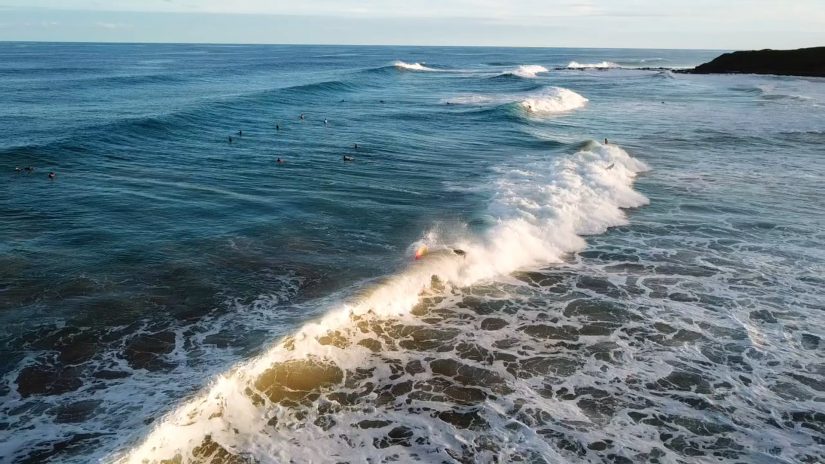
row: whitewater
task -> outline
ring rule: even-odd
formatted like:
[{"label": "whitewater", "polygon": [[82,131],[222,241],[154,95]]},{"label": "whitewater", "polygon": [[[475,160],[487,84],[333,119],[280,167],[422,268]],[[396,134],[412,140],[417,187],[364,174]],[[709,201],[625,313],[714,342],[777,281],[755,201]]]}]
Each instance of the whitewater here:
[{"label": "whitewater", "polygon": [[256,46],[0,43],[0,173],[0,406],[0,463],[194,463],[447,462],[452,463],[821,462],[825,307],[822,163],[825,91],[818,80],[768,76],[698,76],[674,71],[713,59],[715,52],[686,50],[626,50],[457,47]]},{"label": "whitewater", "polygon": [[[432,435],[439,427],[435,415],[398,412],[391,407],[374,408],[381,386],[394,392],[389,402],[395,405],[410,404],[418,386],[414,373],[393,376],[393,365],[420,365],[421,374],[438,376],[439,360],[426,362],[428,351],[416,346],[416,331],[425,331],[409,313],[423,299],[440,298],[483,280],[504,276],[513,271],[561,261],[566,254],[585,248],[583,235],[596,234],[627,222],[623,209],[645,205],[648,199],[631,188],[634,177],[648,168],[620,148],[590,141],[580,151],[545,168],[541,162],[499,174],[489,214],[498,220],[483,237],[452,237],[457,241],[444,243],[433,233],[413,247],[425,245],[432,251],[419,262],[367,290],[364,295],[334,310],[281,341],[259,358],[220,376],[209,390],[168,416],[143,443],[118,461],[136,463],[176,458],[187,460],[231,455],[234,449],[258,462],[279,462],[287,460],[323,461],[331,456],[345,460],[386,460],[399,452],[394,449],[371,449],[370,443],[387,439],[383,435],[390,424],[399,425],[389,431],[389,441],[417,442],[403,454],[405,460],[449,459],[463,440],[449,435]],[[478,385],[478,396],[504,395],[497,401],[484,401],[479,420],[502,423],[492,429],[499,447],[513,439],[500,412],[529,397],[512,395],[531,389],[505,371],[489,370],[470,364],[460,367],[496,378],[492,385]],[[526,450],[538,449],[546,460],[559,457],[534,437],[530,444],[497,453],[499,459],[512,460]],[[331,406],[343,391],[357,393],[356,403],[347,407]],[[345,438],[353,424],[368,422],[363,433]],[[447,415],[451,410],[448,403],[432,410]],[[399,325],[391,333],[373,327]],[[438,401],[428,400],[419,402],[431,406]],[[541,397],[534,397],[535,407],[542,403]],[[420,441],[425,436],[439,445]],[[304,443],[314,443],[309,454]],[[467,254],[455,254],[456,248]]]}]

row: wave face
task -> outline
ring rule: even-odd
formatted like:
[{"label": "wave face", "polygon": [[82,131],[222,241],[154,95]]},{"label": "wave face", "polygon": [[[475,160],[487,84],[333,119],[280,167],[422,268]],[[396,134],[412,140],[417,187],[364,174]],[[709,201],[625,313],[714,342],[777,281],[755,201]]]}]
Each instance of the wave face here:
[{"label": "wave face", "polygon": [[571,61],[567,66],[568,69],[601,69],[616,68],[620,66],[615,63],[607,61],[603,61],[595,63],[580,63],[576,61]]},{"label": "wave face", "polygon": [[[209,390],[170,414],[141,445],[119,459],[123,462],[214,459],[228,463],[243,456],[259,462],[349,460],[385,460],[395,456],[411,461],[449,460],[468,454],[508,460],[539,456],[550,460],[560,457],[539,435],[512,428],[508,410],[541,406],[544,401],[530,374],[534,360],[513,349],[496,349],[495,345],[525,334],[514,326],[478,340],[447,313],[458,310],[462,299],[470,296],[473,284],[503,276],[521,268],[560,261],[567,254],[585,247],[582,235],[599,233],[628,221],[621,209],[647,204],[647,199],[631,187],[636,174],[648,168],[618,147],[589,142],[578,152],[549,164],[536,161],[517,168],[500,170],[488,213],[497,220],[479,237],[460,230],[447,234],[432,232],[420,241],[433,250],[420,261],[281,341],[266,353],[220,377]],[[500,356],[509,363],[488,365],[479,356]],[[458,346],[459,359],[445,347]],[[442,424],[456,425],[458,432],[444,428]],[[519,446],[505,447],[519,436]],[[435,318],[445,323],[432,327]],[[506,323],[487,320],[486,325]]]},{"label": "wave face", "polygon": [[422,71],[433,72],[438,70],[428,67],[419,63],[407,63],[399,60],[394,63],[393,66],[398,69],[408,71]]}]

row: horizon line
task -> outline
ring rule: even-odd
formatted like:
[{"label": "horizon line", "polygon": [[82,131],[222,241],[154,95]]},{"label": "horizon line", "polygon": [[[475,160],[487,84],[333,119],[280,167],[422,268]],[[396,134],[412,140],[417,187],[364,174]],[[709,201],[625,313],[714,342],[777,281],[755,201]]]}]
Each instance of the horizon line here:
[{"label": "horizon line", "polygon": [[[7,43],[58,44],[87,44],[110,45],[211,45],[218,46],[222,45],[241,46],[314,46],[367,47],[404,47],[427,48],[444,48],[448,47],[465,48],[494,48],[517,49],[523,48],[542,49],[623,50],[650,50],[703,51],[717,52],[734,51],[746,51],[742,49],[737,50],[728,48],[715,49],[695,48],[666,48],[644,47],[609,47],[587,46],[548,46],[526,45],[476,45],[456,44],[452,45],[434,44],[423,45],[415,44],[343,43],[286,43],[264,42],[184,42],[122,41],[46,40],[14,40],[0,39],[0,44]],[[799,47],[794,49],[770,49],[774,50],[793,50],[807,48],[819,48],[817,47]],[[754,48],[749,50],[769,50],[764,48]]]}]

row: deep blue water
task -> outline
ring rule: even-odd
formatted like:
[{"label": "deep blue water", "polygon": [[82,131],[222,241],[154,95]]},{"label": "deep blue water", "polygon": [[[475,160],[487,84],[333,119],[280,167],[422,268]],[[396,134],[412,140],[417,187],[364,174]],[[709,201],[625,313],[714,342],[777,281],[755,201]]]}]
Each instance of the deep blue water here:
[{"label": "deep blue water", "polygon": [[[0,50],[0,431],[0,462],[78,462],[175,458],[227,463],[242,457],[264,462],[388,461],[527,462],[819,462],[825,440],[823,328],[825,252],[825,80],[766,76],[692,76],[659,69],[689,67],[717,56],[714,51],[388,47],[57,44],[1,43]],[[431,253],[413,264],[413,251],[425,243]]]}]

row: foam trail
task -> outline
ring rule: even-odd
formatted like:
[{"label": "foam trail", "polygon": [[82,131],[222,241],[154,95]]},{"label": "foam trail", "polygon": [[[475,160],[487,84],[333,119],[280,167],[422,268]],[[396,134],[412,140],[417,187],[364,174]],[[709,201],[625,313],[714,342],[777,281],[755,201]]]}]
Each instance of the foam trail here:
[{"label": "foam trail", "polygon": [[397,68],[402,70],[413,71],[436,71],[435,69],[425,66],[419,63],[408,63],[398,60],[393,65]]},{"label": "foam trail", "polygon": [[575,61],[571,61],[567,66],[568,69],[601,69],[614,68],[619,67],[618,64],[612,62],[604,61],[596,63],[580,63]]},{"label": "foam trail", "polygon": [[[420,240],[436,251],[357,298],[330,311],[324,318],[305,326],[264,353],[219,377],[208,389],[161,420],[144,442],[115,460],[125,463],[157,462],[172,458],[185,462],[233,462],[232,457],[248,457],[261,462],[321,462],[331,460],[362,462],[369,457],[377,462],[394,455],[404,463],[426,448],[425,443],[416,448],[353,446],[351,440],[375,443],[370,427],[353,428],[356,421],[384,417],[430,433],[434,443],[440,444],[432,461],[449,459],[446,448],[460,449],[469,432],[440,427],[431,415],[403,415],[398,411],[374,409],[346,412],[347,446],[342,446],[343,435],[325,432],[336,425],[322,422],[318,410],[338,407],[343,397],[332,398],[331,394],[348,395],[347,383],[355,373],[366,372],[381,379],[397,375],[388,362],[366,344],[354,341],[372,324],[405,317],[427,292],[438,292],[436,283],[465,286],[524,268],[560,261],[565,254],[585,248],[584,235],[604,232],[607,228],[628,223],[622,209],[647,204],[647,199],[631,187],[636,174],[648,168],[616,145],[604,145],[590,141],[575,154],[550,162],[544,160],[520,165],[518,169],[502,169],[493,185],[493,197],[487,213],[496,220],[487,231],[478,236],[459,231],[447,240],[433,231]],[[539,438],[525,437],[540,449],[544,457],[555,462],[561,458]],[[309,418],[292,411],[300,404],[311,405],[315,412]],[[524,395],[534,395],[526,385],[516,385]],[[466,257],[453,252],[454,248],[465,250]]]}]

